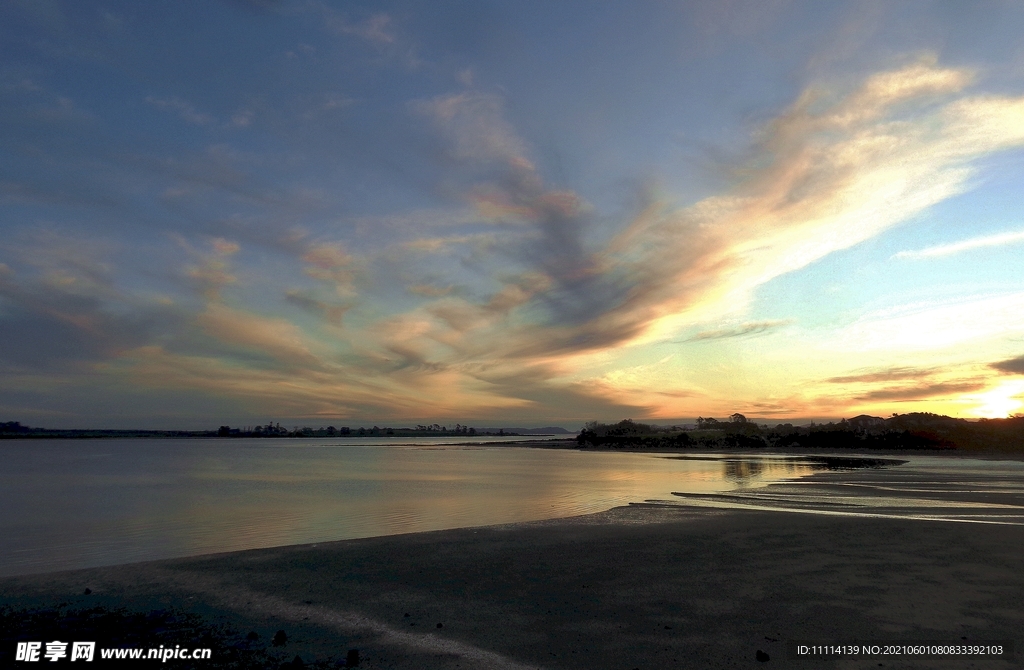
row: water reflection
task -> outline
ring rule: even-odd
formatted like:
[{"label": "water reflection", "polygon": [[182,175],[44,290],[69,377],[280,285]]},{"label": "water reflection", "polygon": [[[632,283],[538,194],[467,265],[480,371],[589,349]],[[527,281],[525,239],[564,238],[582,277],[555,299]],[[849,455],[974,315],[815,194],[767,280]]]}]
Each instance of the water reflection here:
[{"label": "water reflection", "polygon": [[[724,476],[726,480],[735,482],[741,485],[745,485],[751,480],[760,476],[765,469],[765,463],[762,461],[746,460],[734,460],[730,459],[723,463],[724,471]],[[790,466],[791,464],[787,462],[784,466]]]},{"label": "water reflection", "polygon": [[19,574],[260,547],[553,518],[590,513],[633,502],[670,499],[674,492],[717,494],[746,490],[820,471],[825,465],[801,458],[699,455],[682,458],[661,455],[508,447],[495,447],[329,444],[322,440],[240,440],[155,440],[38,441],[0,444],[4,467],[0,475],[0,574]]},{"label": "water reflection", "polygon": [[907,462],[903,460],[860,457],[752,455],[730,456],[723,457],[702,455],[673,455],[664,457],[675,460],[712,462],[721,464],[721,479],[738,487],[763,486],[769,481],[798,478],[822,471],[840,471],[900,465]]}]

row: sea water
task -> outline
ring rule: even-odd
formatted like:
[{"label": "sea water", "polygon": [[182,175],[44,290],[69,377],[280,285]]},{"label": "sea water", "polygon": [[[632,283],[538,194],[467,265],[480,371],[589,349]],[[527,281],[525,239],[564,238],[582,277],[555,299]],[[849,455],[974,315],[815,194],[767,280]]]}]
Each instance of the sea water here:
[{"label": "sea water", "polygon": [[0,446],[0,576],[71,569],[254,548],[563,517],[591,513],[634,502],[672,498],[672,492],[725,492],[808,475],[818,468],[804,459],[780,456],[712,456],[681,460],[663,455],[486,445],[487,438],[447,438],[6,440]]}]

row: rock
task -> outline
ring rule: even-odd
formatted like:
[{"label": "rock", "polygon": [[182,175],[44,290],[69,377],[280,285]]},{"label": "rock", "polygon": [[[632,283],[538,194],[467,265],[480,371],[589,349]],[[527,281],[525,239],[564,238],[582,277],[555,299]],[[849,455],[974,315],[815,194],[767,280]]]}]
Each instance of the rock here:
[{"label": "rock", "polygon": [[761,650],[757,650],[756,655],[756,660],[762,662],[766,662],[770,659],[769,655]]},{"label": "rock", "polygon": [[287,644],[287,636],[284,630],[278,630],[275,634],[272,640],[273,646],[283,646]]},{"label": "rock", "polygon": [[360,661],[359,653],[358,649],[349,649],[347,653],[346,660],[346,667],[356,667],[359,665]]}]

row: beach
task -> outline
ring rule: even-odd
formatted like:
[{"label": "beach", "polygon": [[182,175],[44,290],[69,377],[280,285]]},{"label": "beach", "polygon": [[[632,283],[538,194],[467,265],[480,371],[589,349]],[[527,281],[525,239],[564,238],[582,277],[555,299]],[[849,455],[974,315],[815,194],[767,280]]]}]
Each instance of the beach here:
[{"label": "beach", "polygon": [[[338,667],[350,649],[358,650],[361,668],[729,668],[762,667],[837,668],[1017,668],[1021,658],[948,658],[876,657],[791,658],[786,643],[942,642],[947,645],[1019,640],[1024,624],[1024,527],[1016,514],[1019,491],[979,490],[976,482],[940,500],[931,494],[927,518],[909,518],[897,500],[867,509],[841,498],[866,481],[883,482],[899,469],[820,473],[809,478],[814,497],[831,489],[847,516],[797,501],[798,483],[762,488],[755,506],[741,496],[716,508],[715,501],[632,505],[574,518],[293,546],[13,578],[0,581],[0,602],[15,608],[127,608],[133,612],[166,609],[197,614],[210,624],[257,635],[272,660]],[[991,506],[983,523],[965,501]],[[274,647],[265,644],[279,630],[286,631],[287,644]],[[903,476],[905,497],[921,487]]]}]

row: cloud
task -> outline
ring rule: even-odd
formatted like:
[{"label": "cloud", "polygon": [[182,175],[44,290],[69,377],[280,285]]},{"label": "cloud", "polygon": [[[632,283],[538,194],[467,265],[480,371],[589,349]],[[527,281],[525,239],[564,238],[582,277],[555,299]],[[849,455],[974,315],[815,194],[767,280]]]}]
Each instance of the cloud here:
[{"label": "cloud", "polygon": [[750,322],[744,323],[732,328],[704,331],[699,332],[690,339],[696,341],[732,338],[765,333],[779,328],[793,322],[790,320],[765,320],[767,321]]},{"label": "cloud", "polygon": [[250,126],[255,116],[255,112],[251,109],[242,109],[231,116],[231,124],[237,127],[244,128]]},{"label": "cloud", "polygon": [[299,328],[287,320],[263,317],[212,302],[196,319],[204,332],[219,341],[264,355],[275,361],[292,367],[318,369],[323,367],[322,361],[312,353],[313,345]]},{"label": "cloud", "polygon": [[492,94],[466,92],[439,96],[426,100],[416,101],[410,105],[415,112],[431,119],[451,142],[450,156],[455,160],[482,163],[496,163],[532,168],[530,161],[526,157],[526,145],[504,117],[502,98]]},{"label": "cloud", "polygon": [[450,295],[458,290],[456,286],[450,285],[442,287],[429,284],[416,284],[407,287],[407,290],[411,293],[419,296],[436,298]]},{"label": "cloud", "polygon": [[[19,272],[0,262],[0,367],[29,375],[22,380],[28,389],[44,380],[31,381],[34,373],[44,371],[49,375],[88,375],[97,373],[97,367],[124,351],[142,345],[161,334],[171,337],[185,325],[185,315],[175,307],[128,293],[114,281],[116,267],[106,258],[112,252],[103,241],[75,239],[73,235],[52,232],[38,232],[29,239],[9,246],[8,250],[16,252],[21,263]],[[15,380],[4,372],[4,384],[14,389]]]},{"label": "cloud", "polygon": [[146,102],[158,108],[175,111],[182,120],[195,125],[204,126],[212,124],[215,120],[211,115],[197,111],[191,103],[174,96],[167,98],[157,98],[153,96],[147,96],[145,99]]},{"label": "cloud", "polygon": [[986,388],[986,384],[979,382],[946,382],[942,383],[927,384],[908,387],[902,386],[876,390],[856,397],[855,400],[866,401],[877,400],[898,401],[905,401],[922,400],[936,397],[957,395],[976,391]]},{"label": "cloud", "polygon": [[180,157],[159,158],[145,155],[128,155],[123,157],[128,169],[143,170],[160,177],[176,180],[187,185],[199,187],[197,191],[204,194],[222,191],[229,195],[244,199],[257,206],[270,207],[280,210],[289,209],[293,215],[310,205],[301,192],[291,193],[283,190],[280,186],[262,183],[254,176],[263,159],[257,154],[238,151],[225,144],[215,144],[206,147],[203,151],[189,152]]},{"label": "cloud", "polygon": [[316,299],[306,293],[300,291],[293,290],[286,292],[285,301],[296,306],[322,317],[330,323],[334,325],[341,325],[342,318],[347,310],[351,309],[351,305],[333,304]]},{"label": "cloud", "polygon": [[481,218],[478,212],[467,206],[452,210],[446,209],[423,209],[402,213],[373,216],[364,216],[353,219],[354,224],[368,228],[379,229],[386,227],[392,229],[417,232],[424,228],[447,227],[456,227],[479,223]]},{"label": "cloud", "polygon": [[994,363],[989,366],[1006,374],[1024,374],[1024,355]]},{"label": "cloud", "polygon": [[344,14],[336,11],[324,2],[311,2],[307,2],[307,9],[321,14],[324,28],[328,31],[337,35],[354,35],[380,46],[387,46],[396,43],[396,38],[392,31],[393,21],[389,14],[382,12],[374,14],[361,21],[352,21]]},{"label": "cloud", "polygon": [[972,238],[958,242],[930,247],[914,251],[902,251],[895,254],[892,258],[901,259],[905,258],[916,259],[947,256],[981,248],[998,247],[1024,242],[1024,231],[1014,231]]},{"label": "cloud", "polygon": [[324,114],[334,112],[345,109],[359,102],[354,98],[344,96],[335,92],[328,92],[313,97],[312,99],[305,103],[307,107],[305,111],[300,114],[300,118],[305,121],[311,121],[319,117]]},{"label": "cloud", "polygon": [[344,296],[350,296],[355,294],[354,282],[355,278],[355,260],[340,243],[318,243],[308,247],[302,256],[302,260],[307,263],[306,274],[313,278],[333,284],[338,294]]},{"label": "cloud", "polygon": [[347,27],[340,27],[342,32],[349,32],[372,42],[383,44],[391,44],[395,42],[395,37],[389,30],[392,25],[392,19],[387,13],[377,13],[363,21]]},{"label": "cloud", "polygon": [[482,238],[490,239],[490,236],[476,235],[460,235],[454,236],[423,238],[418,238],[404,242],[400,245],[408,250],[426,253],[434,253],[448,250],[451,246],[464,244],[478,240]]},{"label": "cloud", "polygon": [[920,379],[929,377],[939,371],[935,368],[919,368],[898,366],[862,372],[857,374],[827,378],[825,382],[840,384],[873,383],[907,379]]},{"label": "cloud", "polygon": [[209,241],[210,251],[201,251],[194,248],[179,236],[173,236],[176,241],[192,256],[197,259],[197,263],[187,266],[184,271],[185,276],[190,280],[201,294],[211,301],[219,298],[221,290],[226,286],[237,282],[237,278],[231,271],[228,259],[240,250],[239,244],[222,238],[214,238]]},{"label": "cloud", "polygon": [[216,253],[221,256],[229,256],[235,254],[240,250],[240,246],[238,243],[221,238],[213,238],[210,243]]}]

